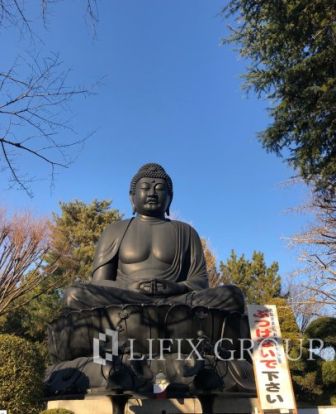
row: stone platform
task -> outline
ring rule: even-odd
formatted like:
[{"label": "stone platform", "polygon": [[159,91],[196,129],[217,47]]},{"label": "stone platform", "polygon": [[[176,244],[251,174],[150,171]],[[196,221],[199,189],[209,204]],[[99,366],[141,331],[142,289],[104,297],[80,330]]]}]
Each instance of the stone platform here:
[{"label": "stone platform", "polygon": [[[195,398],[173,399],[150,399],[130,398],[126,404],[124,414],[177,414],[181,413],[190,414],[203,414],[202,408],[199,399]],[[83,399],[55,400],[48,402],[48,409],[55,408],[64,408],[72,411],[76,414],[119,414],[113,407],[112,397],[106,396],[87,396]],[[256,398],[229,398],[215,397],[213,405],[213,414],[248,414],[253,413],[256,402]]]}]

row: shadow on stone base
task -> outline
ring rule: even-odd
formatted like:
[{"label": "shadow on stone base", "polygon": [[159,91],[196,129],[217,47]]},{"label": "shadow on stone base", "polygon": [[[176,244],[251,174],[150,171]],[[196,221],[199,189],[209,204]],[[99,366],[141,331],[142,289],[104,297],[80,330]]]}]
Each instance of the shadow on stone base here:
[{"label": "shadow on stone base", "polygon": [[[125,407],[124,414],[177,414],[181,413],[190,414],[203,414],[201,402],[196,398],[174,399],[150,399],[130,398],[127,402]],[[118,409],[114,408],[113,397],[105,396],[88,396],[81,400],[56,400],[48,402],[48,409],[55,408],[62,408],[70,410],[77,414],[119,414]],[[215,397],[213,404],[213,414],[248,414],[253,412],[256,405],[256,399],[252,398],[231,398]]]}]

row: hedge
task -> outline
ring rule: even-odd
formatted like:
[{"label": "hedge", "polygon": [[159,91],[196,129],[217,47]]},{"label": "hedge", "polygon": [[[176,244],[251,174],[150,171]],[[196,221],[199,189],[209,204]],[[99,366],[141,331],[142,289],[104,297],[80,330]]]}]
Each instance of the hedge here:
[{"label": "hedge", "polygon": [[44,360],[37,346],[30,342],[14,335],[0,334],[0,409],[7,410],[9,414],[38,414],[43,407],[42,403],[43,393],[42,383],[44,372]]},{"label": "hedge", "polygon": [[336,360],[331,360],[329,361],[324,361],[322,365],[322,377],[323,383],[327,386],[335,386],[336,384]]}]

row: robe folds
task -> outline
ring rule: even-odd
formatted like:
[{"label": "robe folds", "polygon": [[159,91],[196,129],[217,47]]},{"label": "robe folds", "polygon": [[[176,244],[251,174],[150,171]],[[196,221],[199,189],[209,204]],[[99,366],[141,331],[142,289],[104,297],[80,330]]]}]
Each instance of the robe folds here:
[{"label": "robe folds", "polygon": [[[169,269],[163,272],[161,270],[158,275],[151,275],[155,278],[176,282],[182,282],[191,290],[199,290],[208,288],[208,277],[201,242],[197,233],[191,226],[185,223],[176,220],[170,222],[175,230],[175,257]],[[110,224],[103,233],[97,245],[93,266],[93,273],[101,267],[112,261],[117,259],[119,248],[125,235],[133,220],[130,219]],[[136,280],[129,280],[130,276],[124,275],[118,270],[116,277],[116,286],[127,289]]]},{"label": "robe folds", "polygon": [[[240,289],[232,285],[221,286],[214,288],[209,288],[207,271],[201,241],[196,231],[188,224],[174,220],[170,222],[175,228],[175,255],[171,265],[166,271],[160,271],[158,275],[153,275],[153,278],[186,284],[189,292],[178,295],[166,297],[158,297],[147,295],[133,287],[133,282],[139,282],[135,280],[130,280],[131,276],[122,274],[118,268],[115,278],[108,280],[94,280],[86,284],[78,283],[65,290],[65,306],[69,309],[84,309],[108,306],[114,304],[148,304],[183,303],[192,306],[205,306],[230,311],[244,312],[244,298]],[[93,274],[102,267],[112,262],[117,262],[119,249],[127,231],[132,222],[132,218],[110,224],[103,233],[97,245],[93,266]]]}]

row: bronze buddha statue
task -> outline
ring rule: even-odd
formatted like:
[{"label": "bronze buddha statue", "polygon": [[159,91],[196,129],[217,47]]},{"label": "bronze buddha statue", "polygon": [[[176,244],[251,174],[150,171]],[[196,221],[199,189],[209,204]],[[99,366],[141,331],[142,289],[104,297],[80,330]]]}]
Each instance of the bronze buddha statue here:
[{"label": "bronze buddha statue", "polygon": [[166,218],[164,214],[168,215],[173,196],[173,186],[171,178],[159,164],[145,164],[132,179],[130,187],[130,196],[133,210],[136,215],[134,218],[113,223],[104,231],[97,245],[93,268],[93,278],[90,284],[73,286],[66,291],[66,306],[70,309],[82,309],[113,304],[132,303],[185,303],[191,306],[202,305],[230,311],[244,312],[244,300],[241,292],[236,286],[222,286],[215,288],[208,288],[208,277],[201,242],[197,232],[188,224]]},{"label": "bronze buddha statue", "polygon": [[[183,396],[220,390],[255,392],[251,365],[248,361],[236,363],[220,359],[229,352],[238,352],[238,339],[249,336],[242,292],[235,286],[231,285],[209,288],[205,260],[200,239],[196,231],[188,224],[167,218],[173,197],[173,181],[159,164],[145,164],[132,179],[130,187],[130,196],[134,214],[133,218],[110,224],[103,233],[97,245],[93,266],[93,277],[89,284],[78,283],[65,290],[65,306],[63,314],[49,325],[49,354],[54,365],[48,369],[45,382],[47,395],[86,394],[89,389],[113,395],[116,389],[118,393],[133,392],[150,394],[157,375],[166,376],[171,384],[170,393]],[[201,360],[188,359],[190,349],[184,346],[185,360],[176,357],[176,345],[167,351],[162,362],[162,352],[152,348],[150,361],[146,346],[149,340],[168,338],[202,339]],[[93,356],[93,344],[108,329],[118,332],[118,353],[103,367],[97,364]],[[129,339],[138,340],[137,359],[130,358]],[[232,348],[214,345],[223,338],[231,338]],[[110,353],[112,345],[108,341],[100,344],[103,352]]]}]

